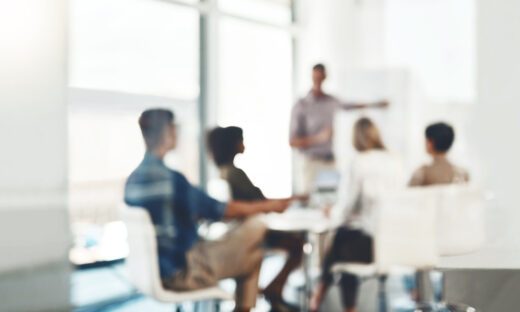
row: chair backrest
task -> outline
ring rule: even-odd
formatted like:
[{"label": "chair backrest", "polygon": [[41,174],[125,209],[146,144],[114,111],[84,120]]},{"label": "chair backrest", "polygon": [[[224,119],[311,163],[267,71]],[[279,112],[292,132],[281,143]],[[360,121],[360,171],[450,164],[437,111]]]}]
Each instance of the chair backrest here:
[{"label": "chair backrest", "polygon": [[314,185],[314,189],[319,192],[324,192],[333,191],[337,190],[340,180],[340,174],[337,170],[329,169],[324,169],[317,172],[316,176],[313,183]]},{"label": "chair backrest", "polygon": [[149,214],[145,209],[136,207],[124,207],[121,212],[122,218],[127,228],[129,249],[129,254],[126,260],[126,264],[128,269],[131,282],[139,291],[147,295],[154,297],[162,291],[162,285],[160,281],[160,276],[157,252],[155,230]]},{"label": "chair backrest", "polygon": [[432,191],[436,193],[436,197],[438,202],[437,213],[437,240],[439,254],[442,256],[454,256],[477,251],[482,247],[485,241],[485,224],[484,220],[485,206],[485,195],[483,189],[479,187],[468,185],[451,185],[447,186],[442,186],[432,187]]},{"label": "chair backrest", "polygon": [[426,269],[434,267],[438,261],[438,256],[435,231],[436,212],[434,194],[428,190],[416,188],[414,189],[407,189],[390,194],[386,194],[378,199],[375,205],[377,213],[374,250],[375,254],[375,262],[380,272],[387,272],[393,267],[404,267],[420,269]]},{"label": "chair backrest", "polygon": [[453,256],[477,251],[482,247],[485,241],[485,194],[481,187],[467,185],[446,185],[442,186],[417,187],[381,196],[376,203],[377,216],[375,236],[375,261],[380,271],[385,271],[394,266],[402,266],[418,268],[430,268],[436,265],[439,256]]}]

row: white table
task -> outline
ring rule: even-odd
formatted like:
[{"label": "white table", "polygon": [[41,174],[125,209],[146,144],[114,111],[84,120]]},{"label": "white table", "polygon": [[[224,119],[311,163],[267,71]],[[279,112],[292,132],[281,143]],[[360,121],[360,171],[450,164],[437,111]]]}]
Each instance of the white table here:
[{"label": "white table", "polygon": [[325,217],[322,211],[312,208],[300,208],[292,207],[281,214],[271,213],[263,216],[263,220],[268,228],[271,230],[294,233],[299,232],[304,233],[305,241],[303,248],[303,268],[305,279],[304,299],[302,305],[302,311],[306,312],[309,311],[309,299],[312,291],[311,286],[311,278],[310,273],[311,257],[314,246],[312,236],[318,234],[324,233],[337,227],[337,223]]}]

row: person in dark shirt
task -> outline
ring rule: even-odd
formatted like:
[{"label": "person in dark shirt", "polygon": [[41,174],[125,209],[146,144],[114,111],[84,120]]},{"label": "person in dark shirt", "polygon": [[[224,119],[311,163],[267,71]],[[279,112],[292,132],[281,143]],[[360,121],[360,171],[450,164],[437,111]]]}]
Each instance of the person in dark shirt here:
[{"label": "person in dark shirt", "polygon": [[235,166],[234,162],[235,156],[245,151],[245,147],[243,141],[243,130],[238,127],[229,127],[225,128],[217,127],[209,132],[208,137],[208,142],[209,150],[219,170],[221,178],[227,181],[230,188],[232,198],[236,200],[253,201],[262,200],[266,199],[261,190],[253,184],[249,178],[243,170]]},{"label": "person in dark shirt", "polygon": [[[220,177],[228,182],[231,194],[233,200],[247,201],[251,202],[265,200],[266,198],[260,189],[253,184],[245,172],[241,169],[235,166],[234,161],[236,155],[245,151],[243,136],[243,130],[238,127],[226,127],[228,128],[217,127],[209,132],[208,137],[208,144],[209,150],[220,172]],[[269,231],[266,236],[265,243],[270,248],[285,249],[288,253],[288,258],[282,270],[264,290],[263,293],[270,302],[274,311],[289,311],[293,308],[282,299],[282,292],[285,284],[290,273],[300,265],[302,257],[303,237],[301,234],[293,234],[274,231]],[[306,196],[298,196],[293,199],[304,199]]]},{"label": "person in dark shirt", "polygon": [[[151,109],[143,112],[138,120],[146,147],[146,152],[143,160],[126,181],[124,199],[129,206],[142,207],[148,211],[156,230],[160,275],[164,287],[176,290],[190,290],[213,286],[221,279],[235,278],[237,282],[236,297],[236,311],[248,311],[255,306],[258,292],[258,276],[263,255],[261,247],[266,231],[265,225],[253,215],[265,212],[282,212],[289,206],[290,200],[268,200],[254,202],[234,201],[223,203],[211,198],[201,190],[191,185],[182,174],[167,167],[163,160],[166,154],[175,148],[177,139],[173,112],[163,109]],[[199,221],[204,220],[216,221],[224,218],[243,218],[241,225],[232,231],[223,240],[212,242],[200,242],[197,232]]]}]

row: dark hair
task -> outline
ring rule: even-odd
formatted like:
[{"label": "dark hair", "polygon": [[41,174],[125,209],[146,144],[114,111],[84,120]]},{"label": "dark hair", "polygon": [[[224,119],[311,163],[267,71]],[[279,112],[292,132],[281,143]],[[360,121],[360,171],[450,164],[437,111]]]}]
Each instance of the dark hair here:
[{"label": "dark hair", "polygon": [[323,72],[327,71],[326,70],[325,66],[323,64],[319,63],[313,66],[313,70],[319,70]]},{"label": "dark hair", "polygon": [[241,128],[237,127],[228,127],[224,128],[218,127],[208,132],[208,146],[211,153],[217,166],[220,166],[225,164],[232,163],[233,159],[238,153],[238,145],[243,139],[243,132]]},{"label": "dark hair", "polygon": [[143,112],[139,118],[139,124],[146,146],[148,150],[152,150],[159,146],[163,139],[164,131],[166,126],[173,124],[174,120],[174,114],[172,111],[165,109],[148,109]]},{"label": "dark hair", "polygon": [[426,128],[425,133],[427,139],[432,141],[434,146],[435,150],[439,152],[445,152],[449,150],[452,145],[454,141],[455,137],[454,129],[449,125],[443,122],[439,122],[431,125]]}]

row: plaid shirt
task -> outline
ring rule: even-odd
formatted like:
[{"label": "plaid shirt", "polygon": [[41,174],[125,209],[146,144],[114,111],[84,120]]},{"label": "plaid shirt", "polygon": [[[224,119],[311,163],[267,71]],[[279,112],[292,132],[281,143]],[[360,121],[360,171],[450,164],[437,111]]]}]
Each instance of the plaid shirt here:
[{"label": "plaid shirt", "polygon": [[181,173],[170,169],[156,156],[152,152],[147,152],[141,164],[132,173],[125,184],[125,201],[128,205],[141,207],[147,209],[156,228],[159,262],[161,278],[170,276],[180,269],[185,267],[186,263],[185,255],[199,239],[197,232],[199,219],[218,221],[222,218],[226,209],[226,204],[213,199],[201,190],[191,185]]}]

